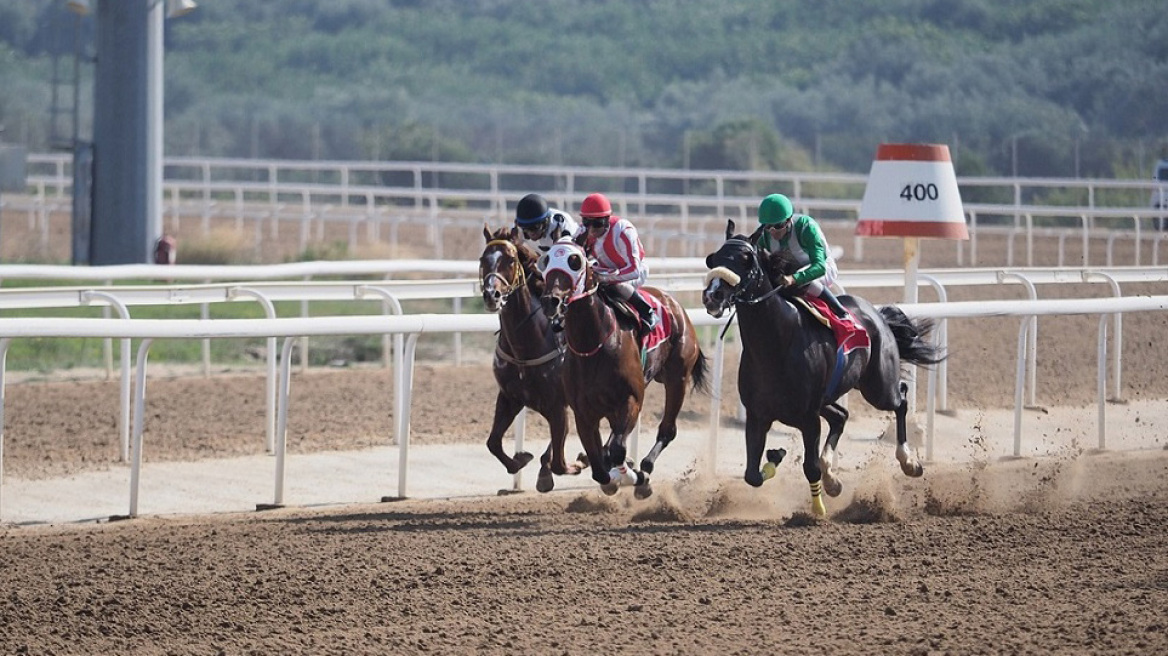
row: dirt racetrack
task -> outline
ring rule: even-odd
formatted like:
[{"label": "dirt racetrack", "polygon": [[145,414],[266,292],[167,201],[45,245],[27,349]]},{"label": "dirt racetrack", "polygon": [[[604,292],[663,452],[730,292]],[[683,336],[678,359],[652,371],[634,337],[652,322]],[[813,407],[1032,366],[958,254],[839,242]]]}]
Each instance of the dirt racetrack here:
[{"label": "dirt racetrack", "polygon": [[[877,491],[821,525],[798,512],[786,518],[772,516],[760,492],[729,482],[710,488],[682,484],[643,503],[591,492],[352,506],[322,510],[180,518],[147,518],[123,523],[4,531],[0,536],[0,651],[7,654],[711,654],[803,653],[874,654],[1154,654],[1168,651],[1168,553],[1163,536],[1168,517],[1168,453],[1156,450],[1136,458],[1098,455],[1076,461],[1002,464],[984,469],[931,470],[920,485],[892,484],[895,496]],[[1019,489],[1018,507],[973,508],[977,486],[1004,486]]]},{"label": "dirt racetrack", "polygon": [[[0,527],[0,654],[755,654],[759,653],[926,654],[1168,653],[1168,495],[1168,402],[1138,420],[1164,429],[1142,449],[1098,453],[1074,444],[1058,457],[1011,459],[994,455],[930,467],[922,479],[908,480],[882,463],[847,471],[852,497],[832,506],[831,521],[817,522],[804,513],[807,487],[797,464],[784,464],[781,477],[758,491],[737,480],[690,478],[660,487],[648,502],[591,491],[361,505],[208,516],[145,517],[128,522]],[[43,479],[116,465],[117,383],[79,375],[72,380],[10,382],[5,402],[4,475]],[[169,375],[159,367],[148,385],[146,442],[149,461],[218,458],[263,450],[263,378],[253,370],[215,376]],[[381,369],[352,368],[295,375],[289,422],[289,450],[357,449],[386,442],[392,424],[390,373]],[[413,439],[416,444],[484,441],[495,389],[482,353],[460,368],[436,361],[420,365],[415,376]],[[950,324],[950,406],[976,426],[978,408],[1012,406],[1016,321],[982,320]],[[1043,408],[1030,414],[1030,431],[1047,430],[1033,416],[1092,404],[1095,390],[1095,317],[1043,319],[1040,329],[1038,399]],[[1124,398],[1145,403],[1168,400],[1168,359],[1161,339],[1163,316],[1131,315],[1124,319]],[[1099,285],[1043,290],[1042,297],[1106,295]],[[682,412],[688,427],[704,427],[706,398]],[[734,361],[727,365],[724,415],[734,415]],[[954,300],[1008,292],[970,289],[950,292]],[[646,404],[650,418],[662,404],[656,385]],[[1148,284],[1125,293],[1165,293],[1163,286]],[[1093,426],[1083,426],[1078,445],[1091,445]],[[727,439],[741,439],[738,425],[727,420]],[[878,303],[896,299],[877,291],[868,296]],[[534,420],[528,435],[541,436],[542,425]]]}]

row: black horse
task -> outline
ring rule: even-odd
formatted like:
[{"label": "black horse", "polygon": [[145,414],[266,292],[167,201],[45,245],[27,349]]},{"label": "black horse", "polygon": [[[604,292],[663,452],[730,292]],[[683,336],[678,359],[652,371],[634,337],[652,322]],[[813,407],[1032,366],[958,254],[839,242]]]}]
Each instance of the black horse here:
[{"label": "black horse", "polygon": [[496,345],[493,369],[498,388],[492,427],[487,442],[488,449],[513,475],[534,459],[531,453],[521,451],[510,456],[503,450],[502,437],[524,406],[531,408],[547,419],[551,440],[542,458],[536,486],[538,491],[547,492],[555,488],[552,475],[579,474],[586,463],[578,461],[568,464],[565,458],[565,443],[568,430],[567,403],[561,373],[564,349],[541,309],[540,300],[544,285],[543,277],[536,268],[537,253],[520,240],[517,228],[501,229],[492,233],[484,226],[483,234],[486,244],[480,259],[480,281],[485,308],[490,312],[499,312],[500,331]]},{"label": "black horse", "polygon": [[[761,231],[749,236],[734,234],[734,222],[729,221],[723,246],[705,259],[709,269],[702,301],[708,313],[719,318],[731,304],[737,311],[743,347],[738,379],[739,396],[746,409],[746,482],[757,487],[774,474],[774,466],[782,458],[782,449],[767,452],[768,466],[760,467],[769,429],[775,420],[801,431],[805,452],[803,469],[811,488],[813,512],[820,516],[826,515],[820,491],[836,497],[843,488],[833,470],[837,445],[849,415],[837,400],[851,389],[857,389],[871,406],[896,413],[897,458],[905,475],[919,477],[924,469],[906,445],[907,385],[900,381],[901,364],[928,365],[941,361],[937,348],[924,340],[933,326],[930,320],[912,320],[894,306],[875,307],[862,298],[844,295],[839,298],[868,332],[871,346],[853,350],[843,358],[837,358],[837,343],[833,333],[790,299],[795,290],[781,290],[775,283],[782,262],[782,253],[762,253],[755,247]],[[820,416],[827,421],[829,430],[822,454],[818,453],[821,433]]]}]

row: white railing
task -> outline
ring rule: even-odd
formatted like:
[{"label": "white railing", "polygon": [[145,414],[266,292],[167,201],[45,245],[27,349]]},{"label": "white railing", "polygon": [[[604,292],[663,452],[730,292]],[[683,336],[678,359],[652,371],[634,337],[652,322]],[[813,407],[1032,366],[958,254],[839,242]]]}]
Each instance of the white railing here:
[{"label": "white railing", "polygon": [[[868,176],[858,173],[704,170],[447,163],[418,161],[410,162],[263,160],[224,158],[168,157],[164,161],[166,182],[195,182],[204,186],[222,182],[259,182],[274,186],[289,183],[313,183],[342,199],[363,193],[363,189],[394,186],[411,192],[418,207],[443,179],[457,176],[463,188],[490,192],[491,196],[524,192],[532,179],[544,180],[546,190],[558,190],[563,198],[580,198],[595,190],[645,198],[660,189],[681,187],[682,193],[722,197],[738,195],[753,198],[775,190],[787,193],[794,199],[835,197],[859,201]],[[1081,178],[979,177],[960,176],[957,183],[968,190],[988,190],[1010,195],[1012,205],[1021,205],[1030,193],[1049,190],[1079,191],[1087,200],[1078,206],[1095,208],[1101,192],[1131,192],[1139,197],[1141,207],[1163,184],[1152,180],[1116,180]],[[31,153],[28,158],[31,179],[43,181],[62,199],[71,185],[72,156],[67,153]]]},{"label": "white railing", "polygon": [[[496,315],[417,315],[388,317],[329,317],[290,319],[225,320],[215,321],[51,318],[0,319],[0,405],[0,421],[3,417],[4,364],[10,339],[25,337],[84,337],[140,340],[137,358],[130,485],[129,516],[137,516],[142,445],[147,356],[154,338],[198,339],[251,337],[284,338],[278,410],[279,414],[273,506],[282,506],[285,480],[286,425],[289,390],[289,354],[293,342],[301,337],[325,335],[400,334],[406,339],[395,381],[395,419],[399,450],[398,496],[406,496],[412,366],[418,336],[428,332],[478,332],[498,330]],[[1099,448],[1106,448],[1105,382],[1107,316],[1118,313],[1168,310],[1168,295],[1130,298],[913,304],[900,306],[909,316],[942,319],[1013,316],[1022,318],[1019,340],[1015,403],[1015,456],[1021,453],[1021,420],[1024,348],[1032,316],[1088,314],[1100,315],[1098,347],[1098,410]],[[712,392],[709,453],[716,453],[720,408],[721,376],[715,376]],[[935,383],[936,370],[930,370],[926,461],[931,458]],[[702,310],[687,310],[693,322],[700,326],[720,326],[726,321],[712,319]],[[717,342],[713,355],[715,371],[722,371],[723,342]],[[0,493],[3,488],[3,427],[0,423]]]},{"label": "white railing", "polygon": [[[107,318],[112,307],[123,318],[130,318],[131,306],[201,305],[203,319],[209,319],[209,304],[241,301],[262,303],[269,318],[275,318],[274,302],[300,301],[302,316],[307,317],[307,301],[380,301],[383,314],[402,314],[401,301],[424,299],[452,299],[454,313],[461,313],[460,300],[478,296],[477,279],[309,282],[272,279],[410,270],[404,262],[320,262],[246,267],[125,265],[113,267],[82,268],[21,265],[0,267],[0,277],[59,280],[59,276],[90,278],[97,280],[147,279],[162,276],[201,280],[233,278],[234,282],[182,285],[22,288],[0,289],[0,310],[44,308],[103,307]],[[1123,296],[1119,284],[1168,282],[1168,268],[1116,268],[1112,269],[929,269],[918,273],[918,285],[932,287],[940,302],[947,302],[948,287],[1022,284],[1031,300],[1038,300],[1036,285],[1067,283],[1108,283],[1114,297]],[[694,272],[651,274],[650,284],[671,293],[700,291],[704,287],[705,262],[680,258],[654,262],[662,271],[698,269]],[[904,286],[904,273],[898,269],[844,272],[837,284],[848,289],[895,288]],[[266,354],[267,384],[266,449],[275,450],[277,354],[274,342],[269,342]],[[120,427],[123,461],[129,460],[130,372],[129,345],[123,340],[121,351],[122,402]],[[1027,405],[1037,406],[1037,318],[1031,319],[1026,356]],[[1122,400],[1122,314],[1114,315],[1111,400]],[[422,261],[417,268],[433,272],[466,272],[476,268],[478,263]],[[936,399],[941,412],[948,411],[948,362],[938,365]],[[389,335],[383,338],[382,357],[386,368],[392,367],[391,352],[400,352],[400,345],[391,348]],[[936,338],[943,350],[948,348],[948,321],[940,319]],[[203,373],[208,376],[211,368],[209,340],[203,340]],[[456,364],[461,363],[461,333],[455,332],[452,350]],[[112,375],[112,347],[109,339],[104,345],[107,376]],[[302,344],[301,363],[306,369],[308,344]],[[912,401],[915,408],[916,386],[912,387]]]},{"label": "white railing", "polygon": [[[313,226],[328,222],[347,226],[350,250],[359,245],[361,227],[375,244],[387,233],[390,245],[396,245],[400,226],[425,224],[430,230],[437,259],[446,257],[443,240],[444,228],[477,228],[483,220],[510,221],[508,207],[520,194],[538,190],[559,206],[572,207],[597,186],[610,195],[620,212],[642,225],[643,239],[652,252],[699,256],[716,246],[726,217],[748,222],[753,218],[759,195],[771,190],[790,193],[797,208],[829,223],[855,221],[866,181],[863,174],[632,169],[408,162],[327,162],[209,158],[167,158],[163,213],[172,231],[191,218],[199,221],[205,235],[214,220],[233,220],[238,230],[251,223],[259,244],[265,223],[274,234],[283,221],[298,226],[301,252],[310,244]],[[1064,264],[1063,244],[1075,234],[1083,242],[1081,265],[1090,266],[1088,243],[1093,239],[1106,239],[1106,264],[1112,266],[1115,240],[1135,240],[1135,265],[1141,264],[1141,242],[1152,241],[1152,265],[1158,265],[1162,235],[1144,236],[1148,229],[1168,224],[1168,210],[1149,208],[1147,198],[1161,187],[1154,181],[1059,178],[1012,178],[964,177],[957,180],[968,192],[992,190],[1013,200],[1002,204],[965,203],[970,232],[969,266],[978,266],[978,234],[1009,234],[1007,266],[1014,266],[1014,241],[1017,234],[1026,237],[1026,265],[1033,265],[1033,241],[1038,235],[1059,237],[1059,266]],[[6,196],[9,210],[28,211],[30,226],[38,227],[47,248],[49,214],[70,211],[71,161],[69,154],[30,154],[29,196]],[[1062,206],[1025,204],[1034,191],[1079,191],[1065,195],[1079,202]],[[1140,204],[1128,207],[1100,204],[1102,192],[1129,193]],[[863,262],[864,237],[854,237],[853,258]],[[964,244],[957,242],[957,265],[964,265]],[[1034,226],[1036,217],[1059,224],[1055,227]],[[543,181],[546,187],[530,189],[531,180]]]}]

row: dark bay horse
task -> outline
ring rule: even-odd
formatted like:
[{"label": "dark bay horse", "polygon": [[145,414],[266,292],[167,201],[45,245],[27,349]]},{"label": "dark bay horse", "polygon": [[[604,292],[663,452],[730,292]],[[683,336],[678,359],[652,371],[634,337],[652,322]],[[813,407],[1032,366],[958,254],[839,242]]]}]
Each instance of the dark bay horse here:
[{"label": "dark bay horse", "polygon": [[[835,497],[843,488],[833,470],[837,445],[850,414],[836,401],[849,390],[858,389],[865,400],[875,408],[896,413],[897,458],[905,475],[918,477],[924,469],[906,445],[907,385],[900,381],[901,364],[928,365],[941,361],[937,348],[924,340],[933,326],[930,320],[912,320],[896,307],[885,306],[878,310],[863,298],[845,295],[838,297],[869,333],[870,347],[852,350],[837,368],[837,347],[834,333],[798,307],[773,281],[781,254],[760,252],[755,248],[760,232],[750,236],[733,234],[734,222],[729,221],[724,244],[705,260],[709,269],[702,301],[708,313],[719,318],[731,304],[736,308],[743,348],[738,377],[739,394],[746,409],[746,482],[756,487],[772,476],[782,450],[767,452],[768,465],[759,470],[768,432],[775,420],[800,431],[805,448],[804,473],[811,487],[813,512],[821,517],[827,514],[819,491]],[[822,454],[818,454],[821,432],[821,416],[829,428]]]},{"label": "dark bay horse", "polygon": [[541,493],[554,489],[553,475],[578,474],[582,468],[581,463],[566,464],[565,443],[568,429],[567,402],[560,374],[564,349],[538,303],[544,287],[543,277],[535,267],[539,255],[522,242],[517,228],[501,229],[492,234],[484,225],[485,248],[480,258],[480,281],[484,303],[488,312],[499,312],[500,326],[492,369],[499,389],[487,447],[511,474],[516,473],[534,459],[531,453],[521,451],[509,456],[502,448],[503,436],[521,410],[526,406],[542,415],[548,422],[551,440],[542,458],[536,486]]},{"label": "dark bay horse", "polygon": [[[622,483],[634,484],[636,498],[645,498],[653,493],[648,478],[660,453],[677,435],[676,421],[691,383],[694,389],[706,391],[708,364],[688,315],[672,296],[651,287],[641,288],[660,303],[660,325],[649,334],[648,349],[643,349],[637,316],[616,312],[598,291],[598,278],[582,248],[568,240],[555,243],[541,261],[546,287],[542,302],[546,314],[563,328],[567,348],[563,376],[568,401],[575,417],[577,432],[591,466],[592,476],[607,494],[615,494]],[[638,471],[627,460],[626,438],[639,419],[647,383],[653,379],[665,386],[665,405],[654,446],[642,460]],[[606,419],[612,432],[602,447],[600,421]]]}]

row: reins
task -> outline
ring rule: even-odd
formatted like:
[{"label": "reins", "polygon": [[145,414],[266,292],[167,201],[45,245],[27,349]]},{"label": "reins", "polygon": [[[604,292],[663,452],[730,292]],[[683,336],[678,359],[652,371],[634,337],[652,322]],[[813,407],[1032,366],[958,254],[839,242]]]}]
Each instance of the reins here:
[{"label": "reins", "polygon": [[764,275],[755,248],[748,241],[740,239],[731,239],[726,241],[743,244],[749,250],[753,265],[747,273],[747,277],[730,296],[730,300],[734,304],[734,308],[729,319],[720,334],[718,339],[723,339],[737,313],[739,304],[746,305],[753,305],[766,300],[778,294],[783,288],[776,286],[757,297],[747,298],[744,295],[749,288],[762,279]]},{"label": "reins", "polygon": [[[614,316],[609,318],[610,329],[608,333],[601,339],[596,347],[587,351],[580,351],[573,347],[569,338],[564,339],[567,347],[572,353],[579,357],[590,357],[598,353],[605,345],[619,326]],[[564,303],[565,307],[575,302],[597,294],[599,287],[599,283],[594,280],[593,284],[586,290],[577,295],[568,298]]]},{"label": "reins", "polygon": [[597,346],[589,351],[585,352],[578,351],[571,343],[570,338],[566,338],[565,342],[568,348],[571,352],[579,357],[590,357],[600,352],[611,337],[617,331],[618,325],[614,317],[612,317],[609,322],[611,330],[599,342]]},{"label": "reins", "polygon": [[[487,248],[494,246],[502,246],[514,260],[511,279],[509,280],[497,272],[493,271],[481,276],[480,283],[485,289],[487,283],[492,277],[501,279],[506,288],[500,293],[500,299],[504,302],[512,294],[518,290],[529,286],[527,279],[535,273],[526,272],[520,260],[518,249],[513,242],[503,239],[494,239],[487,242]],[[506,362],[520,366],[529,367],[539,366],[562,356],[564,350],[562,347],[553,349],[542,355],[532,359],[522,359],[511,355],[503,350],[501,344],[497,343],[496,348],[496,355]],[[518,330],[531,320],[542,309],[536,304],[523,320],[514,326],[513,330]],[[513,351],[514,345],[510,344]]]}]

